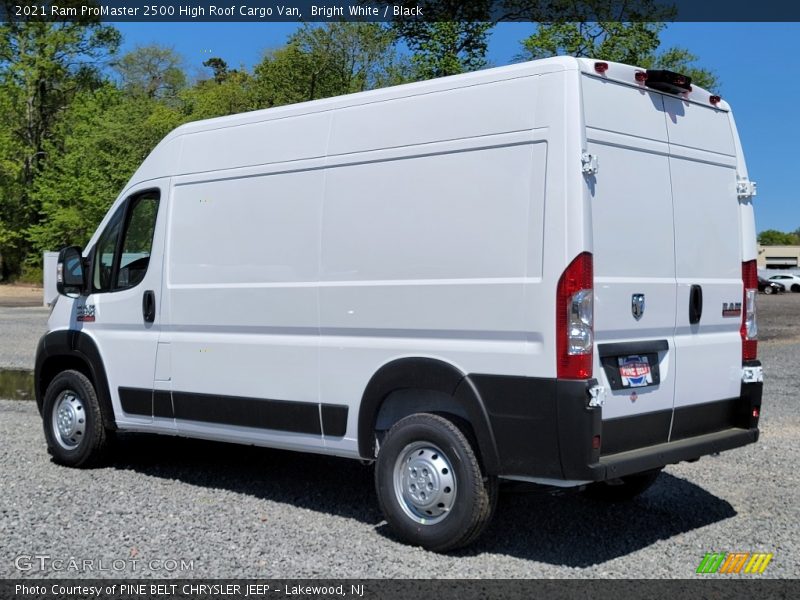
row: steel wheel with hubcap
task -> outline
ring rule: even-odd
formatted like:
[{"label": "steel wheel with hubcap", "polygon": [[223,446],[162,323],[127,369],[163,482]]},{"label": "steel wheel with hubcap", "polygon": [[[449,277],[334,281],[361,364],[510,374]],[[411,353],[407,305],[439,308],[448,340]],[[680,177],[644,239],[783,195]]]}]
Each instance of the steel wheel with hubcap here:
[{"label": "steel wheel with hubcap", "polygon": [[44,430],[48,451],[56,462],[70,466],[83,467],[95,465],[103,459],[108,448],[112,432],[105,429],[95,389],[91,382],[83,373],[73,370],[67,370],[58,374],[48,385],[43,402],[42,411]]},{"label": "steel wheel with hubcap", "polygon": [[426,442],[414,442],[406,447],[396,461],[394,472],[394,487],[398,502],[409,517],[419,523],[432,525],[443,520],[454,505],[457,491],[452,467],[442,451],[435,446]]},{"label": "steel wheel with hubcap", "polygon": [[52,412],[52,425],[56,440],[64,449],[71,450],[77,447],[85,434],[86,424],[85,409],[81,399],[74,390],[68,389],[60,394],[55,408]]},{"label": "steel wheel with hubcap", "polygon": [[375,474],[378,499],[388,523],[403,541],[438,551],[445,551],[469,544],[484,530],[491,518],[497,495],[497,479],[483,473],[467,426],[440,415],[419,412],[397,422],[386,435],[380,448]]}]

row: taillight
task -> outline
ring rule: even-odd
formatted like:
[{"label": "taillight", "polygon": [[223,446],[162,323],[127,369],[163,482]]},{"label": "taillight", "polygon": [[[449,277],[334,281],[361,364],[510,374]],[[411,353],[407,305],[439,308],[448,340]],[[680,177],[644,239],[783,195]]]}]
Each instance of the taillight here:
[{"label": "taillight", "polygon": [[585,252],[576,257],[566,269],[559,280],[557,288],[556,329],[557,377],[567,379],[586,379],[592,377],[593,329],[593,262],[591,253]]},{"label": "taillight", "polygon": [[742,276],[744,291],[743,301],[742,322],[740,330],[740,334],[742,339],[742,360],[754,360],[757,356],[757,330],[756,298],[758,289],[757,270],[757,265],[755,260],[742,262]]}]

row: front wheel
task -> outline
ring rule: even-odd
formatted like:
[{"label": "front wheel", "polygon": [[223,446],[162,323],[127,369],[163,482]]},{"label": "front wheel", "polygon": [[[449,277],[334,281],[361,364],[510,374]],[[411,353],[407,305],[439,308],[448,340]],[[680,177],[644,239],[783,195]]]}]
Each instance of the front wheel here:
[{"label": "front wheel", "polygon": [[45,394],[42,413],[44,430],[48,451],[56,462],[64,465],[76,467],[86,467],[95,465],[103,459],[108,448],[112,432],[108,431],[104,428],[99,404],[94,387],[89,379],[82,373],[72,370],[67,370],[56,376],[48,386]]},{"label": "front wheel", "polygon": [[484,474],[472,445],[463,431],[453,422],[441,416],[427,413],[418,413],[400,420],[392,427],[384,439],[378,456],[375,473],[376,487],[379,503],[388,523],[403,541],[441,552],[467,545],[479,536],[490,522],[497,497],[497,479]]},{"label": "front wheel", "polygon": [[768,295],[770,295],[774,293],[774,291],[772,287],[770,286],[766,286],[764,289],[764,293]]}]

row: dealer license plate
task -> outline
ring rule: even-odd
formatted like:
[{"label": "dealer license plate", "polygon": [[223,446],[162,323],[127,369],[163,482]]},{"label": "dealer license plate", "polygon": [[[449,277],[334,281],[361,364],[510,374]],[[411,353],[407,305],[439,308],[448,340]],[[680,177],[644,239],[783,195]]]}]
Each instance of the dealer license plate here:
[{"label": "dealer license plate", "polygon": [[618,357],[618,364],[621,384],[623,388],[641,387],[653,384],[653,377],[651,367],[647,355],[630,355]]}]

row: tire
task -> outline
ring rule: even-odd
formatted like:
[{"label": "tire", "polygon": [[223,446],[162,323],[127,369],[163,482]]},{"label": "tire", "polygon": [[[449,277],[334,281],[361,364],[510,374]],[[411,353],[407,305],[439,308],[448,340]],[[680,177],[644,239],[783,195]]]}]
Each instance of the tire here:
[{"label": "tire", "polygon": [[55,462],[67,466],[84,468],[98,465],[105,460],[113,433],[104,428],[100,408],[95,389],[89,379],[82,373],[72,370],[66,370],[56,376],[47,388],[44,399],[42,412],[44,432],[48,450]]},{"label": "tire", "polygon": [[774,292],[773,288],[770,286],[766,286],[764,289],[764,294],[769,295],[773,294]]},{"label": "tire", "polygon": [[386,435],[380,448],[375,470],[376,490],[380,506],[387,521],[399,538],[404,542],[438,552],[443,552],[468,545],[482,533],[490,522],[497,499],[497,478],[484,474],[469,436],[451,420],[435,414],[419,413],[404,418],[396,423]]},{"label": "tire", "polygon": [[589,485],[584,492],[586,496],[596,500],[613,503],[630,501],[637,497],[648,489],[654,484],[662,470],[661,468],[623,477],[615,483],[604,482],[594,483]]},{"label": "tire", "polygon": [[799,292],[800,292],[800,284],[793,284],[791,287],[791,291],[796,293]]}]

